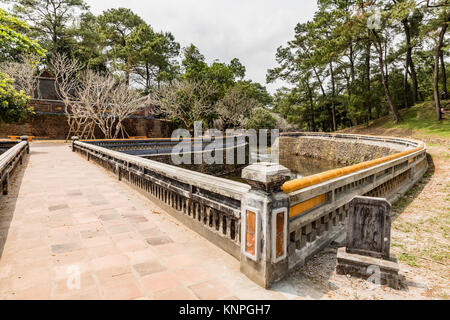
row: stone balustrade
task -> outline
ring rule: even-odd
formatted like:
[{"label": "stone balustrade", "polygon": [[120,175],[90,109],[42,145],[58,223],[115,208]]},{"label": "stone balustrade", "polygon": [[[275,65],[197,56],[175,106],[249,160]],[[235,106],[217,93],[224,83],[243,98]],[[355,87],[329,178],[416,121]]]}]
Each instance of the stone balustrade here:
[{"label": "stone balustrade", "polygon": [[[366,141],[379,143],[381,147],[392,144],[398,144],[397,153],[344,168],[328,171],[312,177],[304,177],[309,181],[297,181],[303,187],[288,193],[290,205],[288,253],[289,259],[289,270],[297,267],[321,250],[345,231],[346,220],[350,201],[356,196],[363,196],[382,197],[393,202],[410,188],[421,178],[428,168],[426,156],[426,146],[421,142],[403,139],[353,135],[339,135],[315,134],[323,137],[327,136],[331,139],[344,139],[349,141],[354,140],[362,144]],[[293,185],[295,181],[291,181],[287,184]]]},{"label": "stone balustrade", "polygon": [[73,151],[86,155],[87,159],[95,161],[116,174],[117,178],[126,182],[147,196],[164,209],[189,227],[232,255],[239,259],[240,253],[240,226],[241,200],[251,187],[246,184],[195,172],[170,165],[108,149],[91,143],[73,141]]},{"label": "stone balustrade", "polygon": [[22,164],[25,153],[29,153],[29,144],[27,136],[21,137],[22,142],[4,142],[0,142],[0,147],[4,150],[0,157],[0,181],[2,189],[2,194],[7,196],[8,192],[8,188],[10,180],[10,177],[14,172],[18,164]]},{"label": "stone balustrade", "polygon": [[[242,176],[249,184],[232,181],[104,148],[112,141],[102,141],[102,145],[74,140],[72,145],[73,151],[80,152],[116,174],[117,178],[126,182],[147,196],[186,225],[241,261],[241,272],[265,288],[285,276],[332,242],[335,238],[344,233],[349,203],[357,195],[384,197],[393,202],[416,183],[427,170],[426,148],[423,143],[407,139],[338,134],[312,133],[291,133],[280,137],[280,144],[291,143],[297,138],[326,140],[330,144],[344,141],[349,145],[358,144],[359,150],[374,150],[376,157],[362,157],[363,162],[351,166],[288,182],[290,171],[284,167],[273,163],[257,163],[244,168]],[[131,141],[123,141],[119,144],[129,145]],[[285,148],[295,150],[294,145]]]}]

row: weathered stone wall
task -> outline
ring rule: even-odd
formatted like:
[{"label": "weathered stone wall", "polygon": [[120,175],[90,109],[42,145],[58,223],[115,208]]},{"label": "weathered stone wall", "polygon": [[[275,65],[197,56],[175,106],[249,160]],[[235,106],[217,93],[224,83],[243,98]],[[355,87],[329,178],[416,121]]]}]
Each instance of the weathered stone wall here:
[{"label": "weathered stone wall", "polygon": [[280,157],[297,156],[301,156],[337,162],[346,165],[354,164],[379,158],[399,152],[402,150],[389,144],[373,143],[366,141],[358,142],[354,140],[334,139],[327,139],[316,137],[298,136],[300,137],[280,137]]},{"label": "weathered stone wall", "polygon": [[[44,114],[34,114],[18,124],[0,124],[0,138],[7,138],[8,135],[27,135],[34,136],[38,138],[49,139],[65,139],[69,131],[66,117],[64,115]],[[165,137],[170,137],[173,130],[176,129],[172,123],[168,121],[156,119],[140,119],[133,118],[125,120],[124,124],[129,136]],[[96,132],[96,138],[102,138],[102,132]]]}]

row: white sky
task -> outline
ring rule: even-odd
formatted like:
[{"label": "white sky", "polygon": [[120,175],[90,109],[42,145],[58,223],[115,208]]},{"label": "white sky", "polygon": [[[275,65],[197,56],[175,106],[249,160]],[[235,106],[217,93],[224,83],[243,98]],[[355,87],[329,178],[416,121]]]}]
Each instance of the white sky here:
[{"label": "white sky", "polygon": [[276,66],[275,57],[276,49],[293,38],[295,25],[299,22],[305,22],[313,17],[316,7],[316,0],[179,0],[86,0],[94,14],[98,15],[105,9],[123,7],[129,8],[140,16],[157,31],[170,31],[183,48],[191,43],[197,46],[208,62],[218,59],[223,62],[229,63],[232,58],[237,57],[246,67],[246,78],[259,82],[267,87],[270,92],[274,93],[277,88],[283,86],[282,82],[266,85],[265,77],[267,70]]}]

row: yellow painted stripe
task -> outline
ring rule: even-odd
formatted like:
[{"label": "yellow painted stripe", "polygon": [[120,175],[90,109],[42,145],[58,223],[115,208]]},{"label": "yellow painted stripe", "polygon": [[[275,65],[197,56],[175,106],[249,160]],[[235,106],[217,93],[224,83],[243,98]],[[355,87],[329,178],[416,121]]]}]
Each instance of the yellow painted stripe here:
[{"label": "yellow painted stripe", "polygon": [[296,216],[313,208],[320,204],[324,203],[326,200],[326,194],[322,194],[324,195],[321,195],[298,204],[290,208],[290,218],[296,217]]},{"label": "yellow painted stripe", "polygon": [[342,168],[330,170],[317,174],[289,181],[284,184],[281,188],[284,193],[289,193],[335,178],[359,171],[386,162],[411,154],[424,149],[425,145],[422,143],[419,147],[392,155],[373,160],[368,161],[353,165]]}]

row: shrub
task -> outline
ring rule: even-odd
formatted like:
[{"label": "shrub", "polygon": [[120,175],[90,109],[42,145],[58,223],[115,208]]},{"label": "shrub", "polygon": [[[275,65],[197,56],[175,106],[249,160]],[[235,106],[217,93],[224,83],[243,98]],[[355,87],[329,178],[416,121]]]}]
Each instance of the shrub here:
[{"label": "shrub", "polygon": [[277,118],[276,120],[269,111],[263,108],[258,108],[254,110],[253,111],[251,116],[247,121],[247,127],[250,129],[272,129],[276,128],[277,124]]},{"label": "shrub", "polygon": [[32,113],[32,109],[29,105],[29,98],[22,90],[18,92],[14,88],[14,81],[7,76],[7,75],[0,72],[0,123],[5,122],[7,123],[20,121],[28,115]]}]

